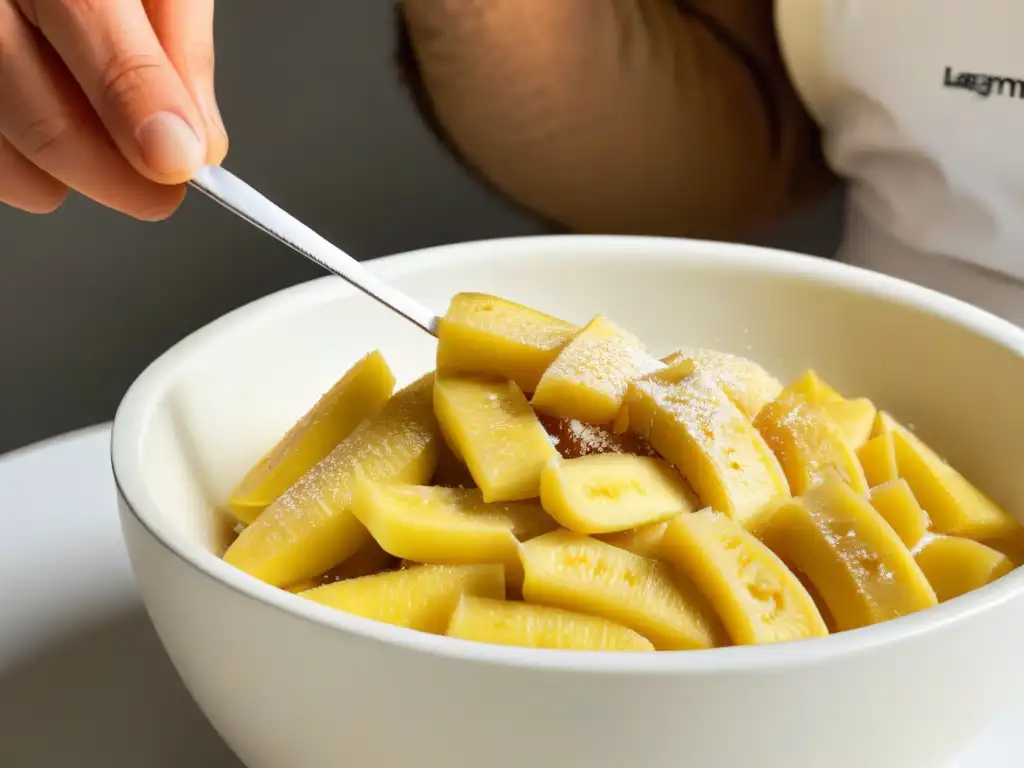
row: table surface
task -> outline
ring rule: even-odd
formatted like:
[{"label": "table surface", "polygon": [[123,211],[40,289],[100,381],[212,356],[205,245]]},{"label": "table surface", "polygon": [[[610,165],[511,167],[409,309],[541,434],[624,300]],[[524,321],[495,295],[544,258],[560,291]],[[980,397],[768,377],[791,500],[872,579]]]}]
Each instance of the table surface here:
[{"label": "table surface", "polygon": [[196,707],[165,654],[136,593],[118,522],[115,489],[109,465],[109,427],[103,424],[0,457],[0,517],[5,521],[0,541],[0,691],[0,764],[6,768],[181,768],[242,768]]},{"label": "table surface", "polygon": [[[7,768],[69,767],[78,768],[179,768],[242,768],[190,698],[161,647],[136,593],[118,522],[115,491],[109,465],[109,425],[98,425],[0,457],[0,585],[0,733],[0,766]],[[1010,768],[1020,765],[1024,736],[1009,738],[1024,717],[1024,706],[1000,719],[969,754],[952,763],[965,768]]]}]

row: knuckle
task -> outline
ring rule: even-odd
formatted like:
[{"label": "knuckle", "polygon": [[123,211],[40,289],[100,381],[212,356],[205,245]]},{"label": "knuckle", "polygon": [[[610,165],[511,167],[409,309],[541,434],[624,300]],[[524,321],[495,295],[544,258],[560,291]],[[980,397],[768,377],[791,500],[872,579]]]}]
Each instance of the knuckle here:
[{"label": "knuckle", "polygon": [[101,69],[100,91],[103,102],[117,108],[129,106],[137,100],[146,90],[152,75],[163,68],[163,62],[158,56],[150,54],[122,54],[111,57]]},{"label": "knuckle", "polygon": [[56,115],[32,120],[23,127],[14,143],[25,157],[37,164],[42,161],[58,147],[64,145],[76,130],[75,124],[65,115]]}]

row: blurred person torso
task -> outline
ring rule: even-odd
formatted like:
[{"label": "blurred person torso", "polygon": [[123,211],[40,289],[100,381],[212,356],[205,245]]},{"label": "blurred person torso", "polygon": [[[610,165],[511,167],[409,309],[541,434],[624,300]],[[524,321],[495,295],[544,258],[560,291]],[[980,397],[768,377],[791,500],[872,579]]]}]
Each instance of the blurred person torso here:
[{"label": "blurred person torso", "polygon": [[841,176],[848,182],[848,215],[840,259],[947,292],[1024,325],[1024,2],[1017,0],[640,0],[403,0],[428,106],[441,133],[465,161],[508,197],[570,230],[743,240],[821,195]]},{"label": "blurred person torso", "polygon": [[1017,0],[982,0],[971,5],[960,0],[776,0],[778,38],[797,91],[823,128],[825,157],[836,172],[850,181],[846,236],[840,256],[847,262],[895,275],[965,299],[1020,323],[1024,323],[1024,2]]}]

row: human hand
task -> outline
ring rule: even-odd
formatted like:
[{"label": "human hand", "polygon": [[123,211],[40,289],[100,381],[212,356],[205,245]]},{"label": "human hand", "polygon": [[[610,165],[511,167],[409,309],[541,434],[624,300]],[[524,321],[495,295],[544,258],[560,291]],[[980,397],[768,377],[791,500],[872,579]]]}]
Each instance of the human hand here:
[{"label": "human hand", "polygon": [[171,215],[184,197],[184,185],[202,165],[221,163],[229,145],[214,96],[213,0],[0,0],[0,201],[33,213],[48,213],[60,206],[69,188],[140,220],[159,220]]}]

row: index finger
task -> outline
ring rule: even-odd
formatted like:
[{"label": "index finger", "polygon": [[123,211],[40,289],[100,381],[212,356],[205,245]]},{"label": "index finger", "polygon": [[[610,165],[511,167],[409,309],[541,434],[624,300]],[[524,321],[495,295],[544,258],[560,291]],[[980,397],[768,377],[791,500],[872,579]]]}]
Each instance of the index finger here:
[{"label": "index finger", "polygon": [[29,20],[35,23],[66,64],[124,156],[139,173],[157,182],[175,184],[189,180],[204,163],[207,155],[204,122],[188,90],[165,53],[139,0],[16,0]]}]

